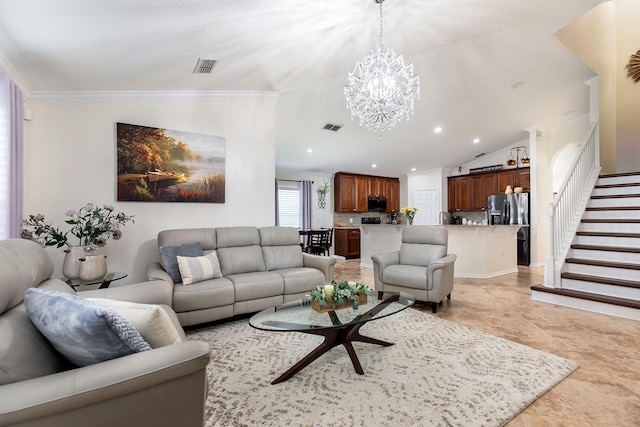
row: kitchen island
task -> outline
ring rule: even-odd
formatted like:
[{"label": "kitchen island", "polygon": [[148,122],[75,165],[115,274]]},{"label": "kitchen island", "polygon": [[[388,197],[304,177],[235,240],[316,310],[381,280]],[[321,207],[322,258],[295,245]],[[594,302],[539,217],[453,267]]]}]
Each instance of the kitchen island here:
[{"label": "kitchen island", "polygon": [[[517,232],[521,225],[511,225],[477,226],[471,225],[442,225],[449,230],[448,252],[458,255],[455,265],[455,277],[466,278],[489,278],[518,271],[517,262]],[[406,225],[382,225],[361,225],[361,267],[374,268],[370,257],[376,254],[396,251],[400,249],[402,228]]]}]

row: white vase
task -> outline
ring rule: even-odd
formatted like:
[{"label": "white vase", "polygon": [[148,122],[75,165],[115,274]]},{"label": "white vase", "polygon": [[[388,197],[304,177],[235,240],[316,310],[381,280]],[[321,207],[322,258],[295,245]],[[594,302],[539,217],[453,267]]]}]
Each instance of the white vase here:
[{"label": "white vase", "polygon": [[105,255],[86,255],[79,259],[80,263],[78,275],[78,278],[83,281],[92,281],[104,278],[107,274],[106,257]]},{"label": "white vase", "polygon": [[69,279],[77,279],[79,276],[80,263],[82,262],[79,260],[87,255],[96,255],[96,249],[88,251],[86,250],[87,246],[72,246],[65,250],[64,249],[65,255],[62,268],[62,274]]},{"label": "white vase", "polygon": [[507,185],[505,192],[505,194],[513,194],[513,190],[511,186],[512,185]]}]

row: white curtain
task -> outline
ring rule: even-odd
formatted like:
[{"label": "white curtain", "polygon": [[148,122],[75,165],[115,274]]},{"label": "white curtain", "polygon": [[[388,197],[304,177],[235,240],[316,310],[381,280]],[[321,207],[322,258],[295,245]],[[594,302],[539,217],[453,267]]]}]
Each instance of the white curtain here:
[{"label": "white curtain", "polygon": [[13,84],[8,75],[0,74],[0,239],[16,238],[21,236],[21,223],[23,216],[23,141],[24,137],[23,128],[23,97],[20,88]]}]

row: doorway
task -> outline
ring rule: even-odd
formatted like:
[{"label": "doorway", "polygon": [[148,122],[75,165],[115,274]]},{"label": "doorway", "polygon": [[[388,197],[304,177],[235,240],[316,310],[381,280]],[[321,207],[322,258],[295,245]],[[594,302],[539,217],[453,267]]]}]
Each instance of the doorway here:
[{"label": "doorway", "polygon": [[414,219],[414,224],[419,225],[438,225],[439,203],[439,190],[413,190],[411,193],[411,206],[419,208]]}]

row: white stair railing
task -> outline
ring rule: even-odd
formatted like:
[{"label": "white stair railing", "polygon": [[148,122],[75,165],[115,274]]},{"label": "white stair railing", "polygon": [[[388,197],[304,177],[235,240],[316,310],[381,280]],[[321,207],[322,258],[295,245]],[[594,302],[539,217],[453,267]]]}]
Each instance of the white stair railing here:
[{"label": "white stair railing", "polygon": [[557,288],[561,287],[560,275],[562,267],[574,237],[600,171],[599,142],[597,122],[593,122],[587,136],[581,145],[580,150],[570,169],[569,173],[563,181],[553,202],[547,206],[547,215],[549,222],[548,255],[545,267],[545,286]]}]

